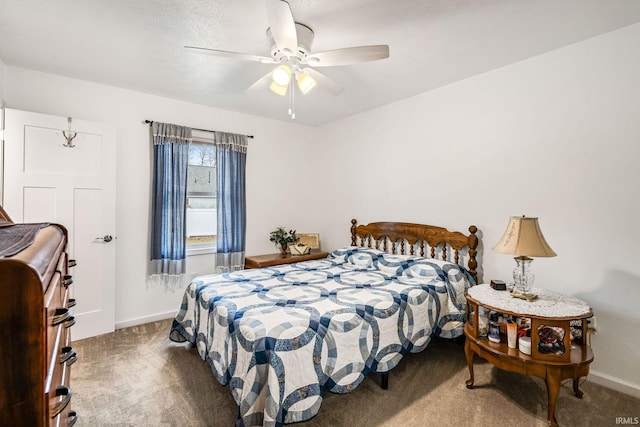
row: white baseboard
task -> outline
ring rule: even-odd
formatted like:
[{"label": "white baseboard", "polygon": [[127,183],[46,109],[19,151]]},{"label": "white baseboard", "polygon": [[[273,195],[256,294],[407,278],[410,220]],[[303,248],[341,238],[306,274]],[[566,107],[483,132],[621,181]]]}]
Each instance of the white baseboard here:
[{"label": "white baseboard", "polygon": [[619,378],[615,377],[596,371],[591,370],[588,377],[588,381],[595,383],[637,398],[640,398],[640,385],[629,382]]},{"label": "white baseboard", "polygon": [[161,320],[172,318],[176,315],[176,311],[169,311],[171,312],[159,313],[154,315],[136,318],[125,321],[115,323],[115,329],[120,329],[128,327],[135,326],[156,321]]}]

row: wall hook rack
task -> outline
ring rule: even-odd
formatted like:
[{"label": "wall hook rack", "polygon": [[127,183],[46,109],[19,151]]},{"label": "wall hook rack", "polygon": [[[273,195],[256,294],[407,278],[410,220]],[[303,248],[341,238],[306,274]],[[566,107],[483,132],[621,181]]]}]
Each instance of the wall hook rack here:
[{"label": "wall hook rack", "polygon": [[63,146],[71,148],[76,147],[73,143],[73,139],[77,136],[77,132],[72,132],[71,129],[71,125],[72,119],[71,117],[67,117],[68,127],[68,134],[67,131],[63,130],[62,133],[67,142],[66,144],[63,144]]}]

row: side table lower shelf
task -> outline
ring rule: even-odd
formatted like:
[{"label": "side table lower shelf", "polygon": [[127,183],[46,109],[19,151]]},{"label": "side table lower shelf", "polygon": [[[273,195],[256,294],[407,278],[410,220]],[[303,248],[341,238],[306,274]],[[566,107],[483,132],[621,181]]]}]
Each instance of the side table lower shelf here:
[{"label": "side table lower shelf", "polygon": [[470,375],[466,383],[467,388],[473,388],[474,380],[473,357],[477,355],[497,368],[526,375],[532,375],[544,379],[547,386],[548,398],[548,413],[547,420],[549,425],[555,427],[559,426],[555,417],[555,410],[560,389],[561,382],[567,379],[573,379],[573,390],[576,397],[582,398],[583,394],[579,387],[579,379],[588,375],[589,371],[589,365],[593,360],[593,354],[589,345],[583,344],[572,346],[571,350],[570,362],[559,362],[536,360],[514,348],[509,348],[506,343],[493,343],[484,338],[479,340],[473,336],[473,329],[468,323],[465,327],[465,355]]}]

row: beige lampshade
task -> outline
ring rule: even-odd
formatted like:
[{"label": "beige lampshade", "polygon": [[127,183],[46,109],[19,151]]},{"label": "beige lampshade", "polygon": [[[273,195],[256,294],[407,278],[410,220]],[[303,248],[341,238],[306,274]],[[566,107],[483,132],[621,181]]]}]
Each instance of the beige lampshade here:
[{"label": "beige lampshade", "polygon": [[538,218],[511,216],[507,228],[501,239],[493,249],[499,252],[518,256],[539,257],[552,257],[557,255],[550,247],[546,241],[539,227]]}]

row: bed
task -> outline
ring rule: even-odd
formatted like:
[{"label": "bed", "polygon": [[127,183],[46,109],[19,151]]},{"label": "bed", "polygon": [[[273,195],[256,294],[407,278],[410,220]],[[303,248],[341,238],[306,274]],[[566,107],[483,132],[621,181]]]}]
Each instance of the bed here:
[{"label": "bed", "polygon": [[239,408],[238,426],[276,426],[310,419],[320,410],[323,392],[346,393],[355,389],[369,372],[382,373],[384,386],[389,371],[399,363],[404,354],[424,350],[433,337],[456,338],[463,334],[466,302],[463,291],[477,282],[477,227],[471,226],[468,234],[449,231],[445,228],[411,223],[378,222],[360,226],[355,219],[351,221],[351,245],[336,249],[325,259],[197,277],[186,287],[179,310],[172,323],[170,339],[177,342],[190,342],[221,384],[228,385]]}]

